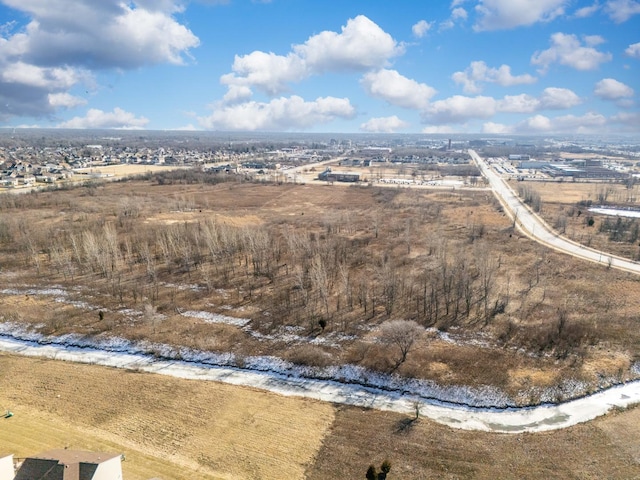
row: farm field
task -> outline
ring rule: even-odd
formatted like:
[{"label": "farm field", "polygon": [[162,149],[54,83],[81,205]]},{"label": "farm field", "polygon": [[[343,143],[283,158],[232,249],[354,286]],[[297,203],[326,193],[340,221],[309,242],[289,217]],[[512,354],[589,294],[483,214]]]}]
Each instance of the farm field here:
[{"label": "farm field", "polygon": [[171,479],[278,479],[363,478],[369,463],[379,465],[386,459],[392,463],[391,479],[433,478],[526,479],[596,478],[627,479],[640,476],[639,437],[640,408],[623,411],[566,430],[540,434],[495,434],[461,431],[398,414],[278,396],[253,389],[57,361],[0,355],[0,405],[14,412],[14,417],[0,420],[0,452],[14,453],[19,457],[53,447],[101,450],[124,453],[123,472],[126,480]]}]

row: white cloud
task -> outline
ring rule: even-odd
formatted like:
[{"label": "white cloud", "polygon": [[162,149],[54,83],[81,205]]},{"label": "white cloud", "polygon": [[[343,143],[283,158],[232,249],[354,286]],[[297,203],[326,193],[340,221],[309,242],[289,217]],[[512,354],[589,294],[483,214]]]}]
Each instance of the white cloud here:
[{"label": "white cloud", "polygon": [[465,20],[468,18],[468,14],[466,10],[464,8],[458,7],[459,8],[454,8],[451,13],[451,19],[455,21],[456,20]]},{"label": "white cloud", "polygon": [[246,101],[251,97],[253,93],[249,87],[240,85],[229,85],[228,89],[226,93],[223,98],[223,102],[226,104],[230,104],[241,103]]},{"label": "white cloud", "polygon": [[614,22],[618,23],[622,23],[626,21],[631,17],[640,13],[640,2],[635,0],[608,0],[605,6],[605,11]]},{"label": "white cloud", "polygon": [[556,63],[571,67],[575,69],[584,71],[597,69],[600,64],[612,60],[611,54],[601,52],[590,46],[583,46],[577,36],[570,34],[556,33],[551,36],[552,46],[548,49],[541,52],[536,52],[531,59],[531,63],[540,66],[543,72],[547,70],[551,64]]},{"label": "white cloud", "polygon": [[48,95],[50,105],[56,108],[60,107],[65,108],[72,108],[86,104],[87,100],[83,98],[75,96],[65,92],[60,93],[53,93]]},{"label": "white cloud", "polygon": [[488,118],[498,113],[532,113],[545,110],[552,110],[567,109],[579,104],[583,101],[572,91],[568,89],[551,87],[543,90],[542,94],[537,98],[527,94],[523,94],[512,96],[505,96],[501,99],[485,96],[467,97],[458,95],[431,103],[423,112],[424,120],[430,123],[444,124],[453,123],[462,123],[474,118]]},{"label": "white cloud", "polygon": [[191,49],[199,45],[199,40],[189,29],[175,20],[171,15],[179,10],[177,1],[151,2],[122,2],[118,0],[102,0],[98,2],[90,0],[3,0],[6,4],[29,15],[31,19],[25,30],[10,37],[1,47],[0,56],[5,58],[20,54],[22,60],[37,65],[59,64],[95,68],[137,68],[144,65],[163,63],[183,64],[185,54]]},{"label": "white cloud", "polygon": [[475,7],[476,11],[480,17],[474,28],[479,31],[490,30],[510,29],[515,27],[531,25],[538,22],[544,22],[552,20],[560,15],[564,14],[564,8],[568,1],[563,0],[479,0],[479,4]]},{"label": "white cloud", "polygon": [[456,95],[443,100],[436,101],[429,105],[425,111],[426,116],[430,123],[432,122],[440,124],[453,123],[462,123],[472,118],[487,118],[492,116],[496,113],[497,102],[494,98],[483,96],[469,97]]},{"label": "white cloud", "polygon": [[611,122],[623,125],[624,130],[633,133],[637,133],[640,129],[640,113],[636,112],[621,112],[611,117]]},{"label": "white cloud", "polygon": [[483,133],[492,134],[505,134],[512,133],[514,127],[507,125],[491,122],[487,122],[483,124],[482,131]]},{"label": "white cloud", "polygon": [[633,97],[634,91],[630,86],[611,78],[605,78],[596,83],[594,94],[599,97],[606,100],[618,100],[626,98]]},{"label": "white cloud", "polygon": [[365,123],[360,125],[360,130],[371,133],[393,133],[399,130],[407,128],[410,124],[395,116],[372,118]]},{"label": "white cloud", "polygon": [[403,53],[405,48],[400,45],[387,33],[365,16],[361,15],[353,19],[349,19],[346,26],[342,27],[341,34],[327,30],[310,38],[302,45],[298,45],[293,48],[296,54],[303,58],[314,72],[337,71],[359,71],[385,66],[389,59]]},{"label": "white cloud", "polygon": [[266,131],[279,130],[302,130],[310,128],[318,124],[327,123],[338,118],[353,118],[355,110],[347,98],[324,97],[308,102],[298,96],[292,96],[273,99],[267,103],[252,101],[233,105],[229,105],[216,109],[210,116],[198,118],[199,122],[205,129],[222,130],[242,130],[249,131],[262,130]]},{"label": "white cloud", "polygon": [[531,113],[537,111],[540,107],[540,101],[536,98],[526,94],[522,94],[514,96],[506,96],[497,102],[496,109],[497,111],[509,113]]},{"label": "white cloud", "polygon": [[294,45],[291,52],[284,56],[258,51],[242,56],[237,56],[232,67],[233,73],[221,76],[221,83],[228,85],[238,85],[257,88],[272,96],[286,91],[289,83],[299,81],[312,75],[328,72],[355,71],[364,71],[385,66],[391,58],[400,55],[404,52],[404,46],[400,45],[387,33],[365,16],[360,15],[348,21],[340,33],[325,31],[311,37],[303,44]]},{"label": "white cloud", "polygon": [[465,71],[456,72],[451,76],[455,83],[463,85],[463,91],[466,93],[476,94],[481,92],[482,88],[479,84],[485,82],[492,83],[496,83],[502,86],[510,86],[522,84],[530,84],[535,82],[536,78],[528,74],[513,76],[509,65],[502,65],[498,68],[489,68],[484,61],[473,61]]},{"label": "white cloud", "polygon": [[563,88],[550,87],[545,89],[544,89],[542,94],[539,98],[540,102],[540,109],[567,109],[583,103],[579,96],[569,89]]},{"label": "white cloud", "polygon": [[57,108],[65,108],[78,103],[70,98],[69,90],[78,83],[93,84],[93,71],[104,69],[126,69],[161,63],[183,64],[191,49],[198,46],[199,40],[188,28],[178,22],[173,15],[183,10],[179,0],[137,0],[124,2],[120,0],[2,0],[3,5],[20,11],[26,18],[26,25],[17,32],[14,25],[3,29],[0,35],[0,102],[12,105],[7,116],[52,116]]},{"label": "white cloud", "polygon": [[418,38],[423,38],[429,31],[433,27],[433,22],[428,22],[425,20],[421,20],[413,25],[412,30],[413,35]]},{"label": "white cloud", "polygon": [[586,18],[591,16],[597,12],[601,7],[599,3],[597,2],[592,5],[580,8],[574,12],[574,17],[577,18]]},{"label": "white cloud", "polygon": [[516,125],[513,129],[520,133],[578,133],[582,134],[599,133],[607,124],[607,119],[603,115],[591,112],[581,116],[569,115],[551,118],[541,115],[537,115],[526,120]]},{"label": "white cloud", "polygon": [[632,44],[625,50],[625,54],[633,58],[640,59],[640,42],[638,43]]},{"label": "white cloud", "polygon": [[553,110],[568,109],[583,102],[574,92],[568,89],[550,87],[543,90],[543,92],[538,98],[525,94],[513,96],[506,96],[497,102],[496,110],[500,112],[513,113],[531,113],[543,110]]},{"label": "white cloud", "polygon": [[442,134],[457,133],[459,130],[449,125],[432,125],[422,128],[421,132],[425,134]]},{"label": "white cloud", "polygon": [[68,121],[62,123],[57,126],[60,128],[83,129],[141,129],[150,121],[144,117],[136,117],[133,113],[127,112],[120,108],[116,108],[111,112],[107,112],[97,109],[90,109],[87,113],[85,117],[75,117]]},{"label": "white cloud", "polygon": [[42,67],[18,61],[12,64],[9,68],[5,68],[0,74],[0,80],[4,83],[19,84],[28,87],[34,87],[51,91],[68,89],[80,81],[83,76],[81,72],[76,69],[68,67]]},{"label": "white cloud", "polygon": [[428,104],[429,100],[437,91],[424,83],[419,83],[414,80],[406,78],[394,70],[382,69],[377,71],[367,73],[362,78],[361,83],[367,93],[374,97],[382,99],[393,105],[399,106],[404,108],[419,109],[424,109]]},{"label": "white cloud", "polygon": [[293,53],[285,56],[259,51],[255,51],[247,55],[236,56],[232,67],[233,73],[222,75],[221,80],[222,84],[228,85],[229,89],[245,88],[244,93],[248,87],[255,87],[273,96],[287,90],[287,84],[301,80],[309,75],[309,70],[303,59]]}]

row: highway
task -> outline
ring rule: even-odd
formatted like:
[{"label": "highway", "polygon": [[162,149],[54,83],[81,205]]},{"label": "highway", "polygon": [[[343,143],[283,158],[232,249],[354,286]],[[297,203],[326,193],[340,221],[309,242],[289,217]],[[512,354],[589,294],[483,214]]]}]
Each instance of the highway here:
[{"label": "highway", "polygon": [[503,178],[497,173],[473,150],[469,150],[469,153],[487,179],[493,191],[503,206],[506,212],[515,223],[518,229],[523,233],[534,240],[549,247],[585,260],[601,264],[608,267],[623,270],[640,275],[640,263],[619,257],[606,252],[595,250],[561,236],[547,225],[543,220],[526,205],[520,199]]}]

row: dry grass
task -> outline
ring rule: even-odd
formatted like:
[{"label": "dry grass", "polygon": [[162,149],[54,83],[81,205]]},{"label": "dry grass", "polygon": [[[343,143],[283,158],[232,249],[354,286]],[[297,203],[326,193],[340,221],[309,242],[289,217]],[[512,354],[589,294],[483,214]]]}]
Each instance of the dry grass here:
[{"label": "dry grass", "polygon": [[0,451],[23,457],[54,448],[102,450],[125,454],[124,475],[127,480],[146,480],[152,477],[176,480],[225,478],[230,479],[302,479],[305,470],[314,459],[323,437],[335,417],[332,405],[303,399],[283,397],[257,390],[84,365],[0,355],[0,406],[11,410],[15,415],[10,419],[0,419]]},{"label": "dry grass", "polygon": [[[640,306],[640,283],[631,275],[587,263],[548,250],[515,233],[510,222],[488,191],[455,191],[310,185],[241,183],[161,185],[143,180],[41,194],[0,198],[0,228],[4,222],[17,240],[4,243],[2,282],[8,287],[59,285],[70,293],[62,303],[52,296],[1,295],[0,317],[37,326],[44,333],[108,334],[215,351],[231,351],[240,355],[277,355],[304,364],[351,362],[388,372],[394,364],[392,349],[370,343],[372,328],[389,319],[410,319],[451,333],[456,342],[443,342],[425,333],[397,373],[452,384],[492,384],[514,394],[521,388],[545,387],[570,377],[598,384],[602,377],[621,381],[630,377],[629,367],[640,351],[640,334],[634,326]],[[270,277],[251,273],[249,255],[244,251],[232,260],[234,272],[225,279],[218,259],[206,258],[198,265],[181,266],[181,251],[170,261],[164,259],[157,238],[169,228],[184,228],[180,242],[211,220],[241,233],[250,227],[276,233],[269,239],[280,245],[280,258]],[[478,281],[483,257],[494,263],[488,317],[483,316],[484,307],[477,300],[469,313],[431,323],[416,306],[423,288],[420,282],[461,267]],[[121,257],[118,273],[101,276],[85,266],[76,268],[71,278],[50,257],[57,240],[73,233],[82,241],[85,230],[102,236],[105,226],[114,225]],[[325,306],[310,279],[304,286],[310,303],[300,307],[300,281],[309,265],[295,265],[285,237],[293,232],[321,247],[323,258],[333,259],[339,247],[348,260],[353,306],[347,304],[343,273],[338,270],[330,280],[333,290]],[[251,319],[250,328],[274,340],[258,340],[245,330],[179,315],[186,310],[200,310]],[[385,272],[393,272],[397,296],[402,300],[390,315],[381,302]],[[142,309],[152,302],[163,319],[154,325],[121,312]],[[147,243],[154,254],[152,275],[139,259],[138,246]],[[304,350],[305,339],[334,335],[345,339]],[[289,343],[276,340],[285,328],[295,328],[300,341]],[[364,310],[358,299],[359,290],[377,302],[375,311]],[[558,332],[559,316],[566,317],[566,331]],[[328,321],[324,333],[318,327],[319,317]],[[27,248],[30,242],[40,249],[36,255]],[[491,312],[497,302],[503,302],[504,309]],[[384,261],[393,267],[385,271]],[[97,310],[105,312],[101,321]]]},{"label": "dry grass", "polygon": [[332,432],[325,437],[317,462],[306,472],[309,480],[332,478],[363,478],[369,464],[378,466],[387,458],[393,465],[389,477],[398,480],[429,479],[559,479],[640,479],[640,459],[638,454],[640,414],[637,408],[597,420],[586,425],[579,425],[566,430],[539,434],[494,434],[454,430],[423,419],[416,421],[401,415],[349,407],[338,408]]},{"label": "dry grass", "polygon": [[567,430],[535,434],[494,434],[451,429],[421,418],[417,422],[403,415],[351,407],[339,407],[308,400],[283,397],[253,389],[55,361],[0,355],[0,408],[10,408],[16,416],[0,420],[0,451],[22,457],[53,448],[102,450],[126,454],[123,470],[126,480],[171,479],[290,479],[363,478],[369,464],[391,460],[391,478],[398,479],[598,479],[631,479],[640,477],[640,409],[628,409]]}]

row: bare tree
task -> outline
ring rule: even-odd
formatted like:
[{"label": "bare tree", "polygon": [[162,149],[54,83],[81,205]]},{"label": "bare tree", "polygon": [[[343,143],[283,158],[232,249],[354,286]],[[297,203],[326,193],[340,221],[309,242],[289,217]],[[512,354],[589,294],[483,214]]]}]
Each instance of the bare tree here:
[{"label": "bare tree", "polygon": [[385,345],[397,347],[400,354],[399,358],[396,362],[395,368],[399,367],[402,363],[406,361],[407,356],[416,341],[419,337],[422,330],[416,322],[405,320],[392,320],[382,324],[378,334],[378,340]]}]

